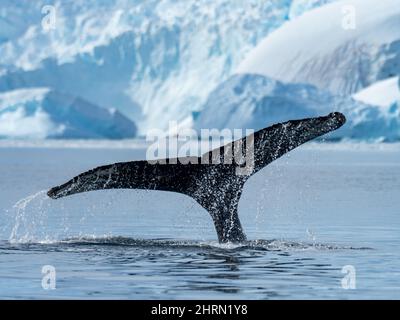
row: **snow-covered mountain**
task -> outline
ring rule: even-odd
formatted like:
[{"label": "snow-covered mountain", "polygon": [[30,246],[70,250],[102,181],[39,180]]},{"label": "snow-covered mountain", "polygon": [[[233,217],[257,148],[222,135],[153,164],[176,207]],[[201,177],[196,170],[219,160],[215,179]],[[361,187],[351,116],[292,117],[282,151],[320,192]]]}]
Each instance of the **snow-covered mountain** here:
[{"label": "snow-covered mountain", "polygon": [[112,139],[131,138],[135,136],[136,132],[135,124],[120,113],[114,109],[104,109],[82,99],[51,90],[48,88],[31,88],[29,89],[19,89],[0,94],[0,138],[28,138],[32,139],[57,138],[89,138],[93,139],[102,138]]},{"label": "snow-covered mountain", "polygon": [[42,7],[50,3],[46,0],[1,0],[0,5],[0,76],[0,91],[4,91],[27,87],[48,87],[80,97],[99,105],[105,105],[116,108],[136,121],[143,133],[148,128],[158,127],[166,128],[170,119],[180,121],[188,118],[193,110],[199,110],[213,89],[232,74],[247,53],[256,46],[258,42],[289,19],[309,9],[331,1],[315,0],[250,1],[212,0],[184,1],[162,0],[82,0],[70,1],[56,0],[52,2],[56,10],[55,29],[47,31],[42,28]]},{"label": "snow-covered mountain", "polygon": [[322,115],[335,111],[341,111],[347,116],[347,122],[344,127],[328,135],[328,139],[348,138],[374,140],[395,141],[400,139],[400,104],[393,104],[388,108],[384,109],[378,106],[369,105],[344,96],[337,96],[308,84],[287,84],[260,75],[248,74],[241,74],[232,77],[211,93],[202,111],[195,120],[195,129],[213,128],[220,129],[226,128],[235,129],[244,129],[248,128],[259,129],[279,122],[283,122],[289,119],[297,119]]},{"label": "snow-covered mountain", "polygon": [[[235,1],[227,0],[78,0],[74,1],[54,0],[51,4],[55,10],[54,28],[46,29],[42,24],[48,13],[44,8],[49,4],[48,0],[1,0],[0,5],[0,92],[4,102],[18,92],[37,94],[37,87],[51,88],[40,101],[55,101],[47,97],[52,94],[80,98],[90,104],[115,108],[136,122],[142,135],[152,128],[166,129],[170,120],[177,120],[181,126],[230,127],[260,126],[301,116],[318,115],[340,108],[350,118],[346,128],[341,129],[341,136],[365,139],[383,137],[386,141],[398,138],[398,103],[393,90],[394,78],[400,75],[400,7],[397,0],[290,0],[274,1],[252,0]],[[30,119],[27,115],[28,107],[1,114],[9,120],[0,122],[0,135],[7,136],[13,126],[20,129],[23,123],[36,130],[34,136],[54,136],[65,123],[56,120],[56,114],[49,104],[46,113],[53,120],[49,122],[38,106]],[[200,115],[193,122],[192,114]]]},{"label": "snow-covered mountain", "polygon": [[398,0],[347,0],[331,3],[310,11],[299,17],[285,24],[265,38],[244,60],[238,68],[238,73],[255,73],[287,82],[309,83],[335,94],[345,95],[354,93],[380,80],[395,76],[400,74],[400,4]]}]

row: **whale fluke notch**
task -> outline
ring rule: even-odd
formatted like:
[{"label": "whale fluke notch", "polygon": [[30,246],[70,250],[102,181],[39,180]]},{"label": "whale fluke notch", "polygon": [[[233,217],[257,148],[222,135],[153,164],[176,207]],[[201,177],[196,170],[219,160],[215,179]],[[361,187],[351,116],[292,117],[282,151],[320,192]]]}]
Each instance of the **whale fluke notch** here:
[{"label": "whale fluke notch", "polygon": [[[48,196],[54,199],[83,192],[106,189],[138,189],[167,191],[181,193],[189,196],[194,199],[209,212],[213,220],[217,233],[219,242],[241,242],[246,240],[238,215],[238,206],[243,187],[248,178],[278,158],[302,144],[339,128],[346,122],[345,116],[337,111],[326,116],[289,121],[256,131],[252,137],[254,160],[253,167],[245,174],[237,174],[238,164],[233,161],[230,165],[223,162],[224,150],[230,148],[234,149],[238,142],[247,147],[246,142],[249,137],[245,137],[209,152],[199,157],[197,162],[188,163],[187,158],[171,163],[168,159],[155,163],[151,163],[147,161],[136,161],[117,163],[98,167],[78,175],[69,181],[48,191]],[[222,158],[219,164],[204,164],[201,159],[214,157],[216,153]]]}]

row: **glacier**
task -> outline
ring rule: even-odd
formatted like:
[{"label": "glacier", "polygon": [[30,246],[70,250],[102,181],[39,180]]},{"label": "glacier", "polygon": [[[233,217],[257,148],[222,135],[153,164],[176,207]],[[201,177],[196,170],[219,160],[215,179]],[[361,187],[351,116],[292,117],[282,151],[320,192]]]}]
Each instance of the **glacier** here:
[{"label": "glacier", "polygon": [[88,139],[114,139],[131,138],[136,135],[136,127],[133,122],[114,109],[107,109],[99,107],[80,98],[52,90],[48,88],[31,88],[27,89],[18,89],[0,94],[0,138],[28,139],[44,139],[48,138],[63,139],[79,139],[83,138]]},{"label": "glacier", "polygon": [[[72,2],[57,0],[51,2],[56,11],[55,30],[44,30],[42,26],[43,6],[49,4],[47,0],[27,1],[1,0],[0,5],[0,93],[4,97],[23,89],[36,92],[37,88],[49,88],[53,94],[63,94],[81,99],[95,106],[104,106],[118,110],[120,117],[126,116],[137,125],[136,136],[144,136],[148,130],[156,128],[165,130],[171,120],[179,122],[179,127],[219,126],[258,126],[303,115],[320,114],[330,111],[338,104],[347,114],[349,121],[347,128],[342,129],[340,137],[392,141],[398,138],[398,102],[395,91],[395,79],[400,73],[400,10],[396,0],[350,0],[346,1],[332,0],[235,1],[223,0],[174,1],[170,0],[79,0]],[[43,113],[39,107],[33,117],[26,117],[26,107],[4,116],[2,137],[8,136],[23,124],[32,130],[32,137],[46,137],[56,135],[62,123],[54,120],[55,113]],[[355,8],[356,28],[352,30],[342,29],[345,6]],[[232,93],[233,86],[242,94]],[[21,130],[18,134],[27,137]]]},{"label": "glacier", "polygon": [[217,85],[231,76],[246,54],[254,48],[264,37],[290,19],[314,7],[330,1],[283,0],[279,1],[258,1],[203,0],[195,1],[149,0],[79,0],[72,2],[52,1],[57,13],[56,29],[46,32],[41,26],[41,8],[49,2],[45,0],[31,1],[2,0],[0,4],[0,20],[5,27],[1,32],[0,53],[0,92],[27,87],[47,87],[81,97],[95,104],[117,108],[136,122],[142,135],[150,128],[166,128],[170,120],[186,122],[193,111],[199,111],[210,93]]},{"label": "glacier", "polygon": [[[346,95],[352,94],[380,80],[400,75],[400,6],[398,0],[349,0],[331,3],[307,12],[297,18],[292,20],[270,34],[253,49],[241,63],[236,71],[238,73],[255,73],[286,82],[310,83],[321,89],[328,90],[335,94]],[[354,26],[347,20],[353,19]]]},{"label": "glacier", "polygon": [[400,110],[398,101],[385,110],[378,106],[370,105],[360,102],[350,97],[335,95],[309,84],[291,83],[284,83],[258,74],[236,74],[215,89],[210,95],[201,112],[195,115],[195,129],[200,130],[205,128],[214,129],[244,129],[249,128],[260,129],[279,122],[283,122],[289,119],[295,119],[318,116],[335,111],[340,111],[346,115],[347,121],[342,128],[324,137],[325,140],[352,139],[361,139],[373,141],[384,141],[388,142],[400,140]]}]

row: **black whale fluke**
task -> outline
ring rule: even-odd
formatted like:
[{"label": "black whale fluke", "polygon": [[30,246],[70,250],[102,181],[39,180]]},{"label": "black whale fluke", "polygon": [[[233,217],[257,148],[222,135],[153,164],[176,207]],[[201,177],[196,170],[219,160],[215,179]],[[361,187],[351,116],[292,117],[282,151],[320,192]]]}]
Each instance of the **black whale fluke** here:
[{"label": "black whale fluke", "polygon": [[[209,212],[214,222],[218,237],[220,242],[241,242],[246,240],[238,215],[238,205],[243,187],[248,178],[281,156],[304,143],[339,128],[345,123],[346,117],[337,111],[326,116],[288,121],[258,131],[251,137],[245,137],[214,150],[198,158],[197,164],[194,162],[188,163],[188,158],[181,158],[173,163],[167,159],[154,164],[146,161],[136,161],[113,164],[99,167],[80,174],[69,181],[48,191],[48,196],[55,199],[70,195],[89,191],[107,189],[139,189],[169,191],[181,193],[189,196],[194,199]],[[252,141],[252,164],[244,174],[238,174],[237,170],[240,165],[234,162],[227,163],[223,160],[227,150],[234,150],[239,145],[244,145],[248,148],[248,141]],[[220,161],[218,165],[211,161],[206,165],[202,159],[214,159],[216,154]]]}]

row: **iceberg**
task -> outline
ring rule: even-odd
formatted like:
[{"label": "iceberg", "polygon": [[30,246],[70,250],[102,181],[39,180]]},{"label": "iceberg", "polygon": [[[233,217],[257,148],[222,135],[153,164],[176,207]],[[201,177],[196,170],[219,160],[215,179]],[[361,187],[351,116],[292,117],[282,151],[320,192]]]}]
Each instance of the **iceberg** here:
[{"label": "iceberg", "polygon": [[360,91],[353,95],[353,98],[358,101],[368,104],[384,107],[389,107],[393,104],[400,100],[400,87],[399,89],[400,81],[400,77],[394,77],[379,81]]},{"label": "iceberg", "polygon": [[359,139],[379,141],[400,141],[400,111],[398,102],[386,110],[380,107],[363,103],[346,96],[335,95],[309,84],[285,83],[261,75],[249,74],[240,74],[233,76],[215,89],[210,95],[201,112],[195,115],[194,125],[196,130],[207,129],[260,129],[279,122],[283,122],[292,119],[297,119],[322,115],[335,111],[339,111],[345,114],[348,122],[340,129],[328,135],[325,139],[331,140],[344,139]]},{"label": "iceberg", "polygon": [[52,90],[48,88],[30,88],[28,89],[19,89],[0,93],[0,138],[35,139],[55,138],[60,139],[84,138],[97,139],[112,139],[131,138],[135,136],[136,132],[136,127],[134,123],[115,109],[107,109],[99,107],[80,98]]}]

